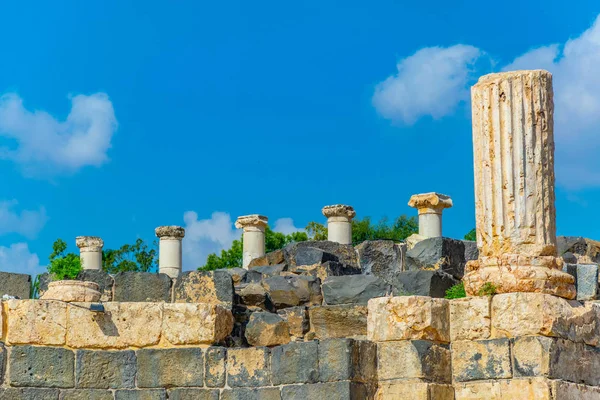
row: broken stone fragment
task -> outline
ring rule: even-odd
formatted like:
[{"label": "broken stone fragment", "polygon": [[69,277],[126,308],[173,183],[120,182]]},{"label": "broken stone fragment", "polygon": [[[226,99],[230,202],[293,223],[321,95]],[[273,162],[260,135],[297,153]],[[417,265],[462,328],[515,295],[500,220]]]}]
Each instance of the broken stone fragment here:
[{"label": "broken stone fragment", "polygon": [[458,279],[463,277],[465,265],[465,244],[461,241],[448,238],[439,237],[422,240],[411,249],[407,251],[406,258],[406,270],[440,270],[449,274]]},{"label": "broken stone fragment", "polygon": [[256,312],[251,315],[245,331],[245,336],[249,344],[253,346],[265,346],[269,347],[289,343],[290,341],[289,326],[285,320],[276,314],[268,312]]},{"label": "broken stone fragment", "polygon": [[389,292],[389,286],[384,281],[375,276],[355,275],[337,276],[326,278],[322,286],[323,295],[325,304],[329,305],[344,304],[359,304],[366,305],[369,299],[384,296]]},{"label": "broken stone fragment", "polygon": [[444,298],[447,290],[454,285],[459,282],[449,274],[438,270],[413,270],[411,271],[405,271],[397,273],[392,282],[393,292],[394,295],[406,295],[427,296],[437,298]]},{"label": "broken stone fragment", "polygon": [[366,241],[356,246],[361,269],[363,274],[376,276],[391,284],[392,279],[395,273],[403,270],[403,259],[406,252],[406,245],[401,243],[396,243],[391,240],[375,240],[371,241]]}]

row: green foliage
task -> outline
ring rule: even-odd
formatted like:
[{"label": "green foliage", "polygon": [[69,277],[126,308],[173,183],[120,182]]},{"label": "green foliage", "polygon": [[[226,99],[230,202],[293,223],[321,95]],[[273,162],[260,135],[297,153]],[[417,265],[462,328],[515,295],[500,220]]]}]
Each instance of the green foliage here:
[{"label": "green foliage", "polygon": [[133,245],[126,244],[116,250],[109,249],[104,251],[102,255],[103,271],[113,274],[120,272],[134,271],[143,272],[156,272],[158,269],[158,253],[156,249],[157,243],[153,241],[152,248],[149,248],[143,240],[138,238]]},{"label": "green foliage", "polygon": [[446,290],[445,298],[448,299],[455,299],[462,298],[466,297],[466,294],[463,282],[459,282],[450,288]]},{"label": "green foliage", "polygon": [[477,239],[476,234],[476,230],[474,227],[472,230],[467,233],[464,237],[464,240],[471,241],[476,241]]},{"label": "green foliage", "polygon": [[497,290],[495,285],[489,282],[486,282],[480,289],[478,293],[479,296],[492,296],[496,294],[496,290]]},{"label": "green foliage", "polygon": [[75,279],[82,268],[79,255],[72,253],[66,253],[67,245],[62,239],[57,239],[53,244],[53,251],[49,257],[50,262],[47,268],[48,271],[54,280],[62,280]]},{"label": "green foliage", "polygon": [[327,240],[328,234],[327,227],[320,223],[312,221],[313,222],[309,222],[305,229],[307,233],[309,238],[316,241]]},{"label": "green foliage", "polygon": [[[364,241],[369,240],[385,239],[399,241],[405,240],[409,236],[418,232],[418,223],[416,217],[408,217],[403,215],[396,218],[391,225],[386,217],[382,218],[378,223],[374,224],[369,216],[362,219],[354,219],[352,222],[352,243],[358,244]],[[327,240],[327,226],[316,222],[310,222],[305,229],[311,240]]]}]

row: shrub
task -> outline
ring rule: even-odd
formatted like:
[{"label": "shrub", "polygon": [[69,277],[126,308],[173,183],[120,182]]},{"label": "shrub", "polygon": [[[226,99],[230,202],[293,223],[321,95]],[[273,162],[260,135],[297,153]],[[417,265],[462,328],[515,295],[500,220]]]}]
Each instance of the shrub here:
[{"label": "shrub", "polygon": [[446,292],[445,298],[448,299],[455,299],[462,298],[466,297],[466,294],[463,282],[459,282],[451,287],[451,288],[447,289]]}]

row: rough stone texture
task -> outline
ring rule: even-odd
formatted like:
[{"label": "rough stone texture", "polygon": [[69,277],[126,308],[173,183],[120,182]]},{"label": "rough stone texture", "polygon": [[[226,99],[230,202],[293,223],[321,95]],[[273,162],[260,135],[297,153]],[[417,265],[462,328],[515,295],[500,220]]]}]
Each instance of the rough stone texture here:
[{"label": "rough stone texture", "polygon": [[437,270],[414,270],[410,271],[405,271],[397,273],[393,280],[392,291],[393,295],[411,295],[426,296],[438,298],[444,298],[446,291],[458,282],[450,274]]},{"label": "rough stone texture", "polygon": [[103,271],[97,270],[82,270],[78,275],[76,279],[81,281],[92,282],[98,284],[98,290],[101,294],[100,301],[105,302],[113,301],[113,290],[114,280],[112,276],[107,273]]},{"label": "rough stone texture", "polygon": [[232,277],[229,273],[221,270],[215,271],[188,271],[183,273],[177,278],[174,289],[174,302],[181,302],[219,304],[231,307],[233,303],[234,290]]},{"label": "rough stone texture", "polygon": [[543,378],[535,378],[533,379],[518,379],[487,381],[463,383],[457,383],[454,385],[455,393],[455,400],[479,400],[483,399],[490,400],[527,400],[531,399],[540,400],[566,400],[568,399],[552,396],[550,386],[547,380]]},{"label": "rough stone texture", "polygon": [[467,262],[473,260],[477,260],[479,256],[479,252],[476,241],[469,241],[463,240],[462,242],[465,248],[464,258],[466,263]]},{"label": "rough stone texture", "polygon": [[127,302],[158,302],[162,301],[169,302],[171,299],[170,290],[171,292],[171,278],[166,274],[162,273],[158,274],[146,272],[130,272],[118,272],[114,277],[114,301]]},{"label": "rough stone texture", "polygon": [[582,343],[576,343],[566,340],[557,339],[550,347],[547,355],[543,355],[550,358],[548,377],[562,379],[568,381],[596,386],[600,386],[600,377],[597,372],[600,367],[600,348],[589,346]]},{"label": "rough stone texture", "polygon": [[333,276],[360,275],[361,271],[359,268],[336,261],[329,261],[327,262],[304,266],[299,266],[294,269],[294,272],[301,275],[317,277],[323,281],[328,277]]},{"label": "rough stone texture", "polygon": [[367,398],[367,393],[366,388],[363,384],[344,381],[345,382],[318,383],[314,384],[296,385],[284,386],[281,391],[281,399],[316,399],[339,400],[363,400]]},{"label": "rough stone texture", "polygon": [[136,359],[134,351],[97,351],[79,350],[76,357],[77,363],[75,379],[77,387],[82,388],[105,389],[122,389],[135,387],[136,365]]},{"label": "rough stone texture", "polygon": [[0,389],[0,399],[5,400],[59,400],[59,393],[58,389],[48,389],[26,388],[8,388],[4,389]]},{"label": "rough stone texture", "polygon": [[406,270],[440,270],[449,274],[458,279],[462,278],[464,273],[465,261],[465,247],[463,241],[441,237],[426,238],[414,245],[415,246],[406,252]]},{"label": "rough stone texture", "polygon": [[570,253],[574,255],[578,263],[600,263],[600,242],[580,237],[575,237],[557,236],[557,248],[558,254],[562,256],[566,253]]},{"label": "rough stone texture", "polygon": [[274,348],[271,352],[272,380],[273,385],[304,383],[313,383],[319,381],[319,365],[318,344],[315,340],[310,342],[297,342],[288,344]]},{"label": "rough stone texture", "polygon": [[259,307],[265,309],[271,309],[272,305],[270,299],[267,295],[267,291],[265,289],[261,284],[257,283],[249,283],[244,287],[240,290],[239,295],[241,300],[244,305],[250,306],[254,306]]},{"label": "rough stone texture", "polygon": [[327,241],[305,241],[290,244],[283,249],[286,264],[287,264],[291,271],[298,265],[303,265],[296,263],[296,255],[299,250],[310,247],[320,249],[337,257],[336,261],[340,262],[349,266],[359,268],[358,260],[356,252],[353,246],[340,244],[335,242]]},{"label": "rough stone texture", "polygon": [[423,382],[415,380],[393,380],[381,382],[375,396],[375,400],[454,400],[454,391],[451,385],[438,384]]},{"label": "rough stone texture", "polygon": [[309,308],[310,334],[314,335],[319,340],[331,338],[355,338],[364,337],[367,333],[367,307],[358,305],[335,305],[331,306],[318,306]]},{"label": "rough stone texture", "polygon": [[4,295],[16,296],[21,299],[30,299],[31,281],[31,275],[12,273],[4,272],[0,272],[0,298]]},{"label": "rough stone texture", "polygon": [[237,267],[239,268],[228,268],[223,270],[231,275],[233,283],[236,286],[244,281],[246,275],[248,271],[246,269]]},{"label": "rough stone texture", "polygon": [[391,240],[375,240],[373,241],[365,241],[355,247],[356,249],[362,273],[366,275],[373,275],[378,277],[387,283],[391,285],[394,274],[403,270],[403,255],[406,251],[405,245],[397,243]]},{"label": "rough stone texture", "polygon": [[551,381],[550,383],[553,395],[553,400],[596,400],[600,398],[600,388],[567,382],[561,381]]},{"label": "rough stone texture", "polygon": [[115,391],[115,400],[166,400],[166,391],[163,389],[144,389],[142,390],[119,390]]},{"label": "rough stone texture", "polygon": [[308,314],[306,307],[302,306],[292,307],[283,309],[278,311],[278,315],[282,317],[288,324],[290,334],[292,338],[302,338],[307,333],[309,329],[309,325]]},{"label": "rough stone texture", "polygon": [[138,373],[137,378],[137,387],[144,388],[177,387],[186,387],[203,386],[204,376],[204,361],[202,349],[198,348],[179,348],[177,349],[141,349],[136,352]]},{"label": "rough stone texture", "polygon": [[540,336],[526,336],[514,339],[512,344],[511,353],[513,360],[513,375],[516,377],[522,377],[545,376],[549,374],[552,354],[555,347],[556,339]]},{"label": "rough stone texture", "polygon": [[371,299],[368,304],[368,339],[372,341],[417,340],[429,340],[447,343],[450,339],[449,330],[449,312],[448,301],[444,299],[436,299],[420,296],[404,296],[400,297],[377,298]]},{"label": "rough stone texture", "polygon": [[265,288],[274,307],[278,309],[303,305],[313,305],[320,304],[322,300],[320,288],[320,280],[317,278],[302,276],[273,276],[263,280],[261,285]]},{"label": "rough stone texture", "polygon": [[271,381],[270,352],[268,348],[264,347],[252,347],[250,348],[229,348],[227,354],[227,382],[230,387],[248,387],[269,386]]},{"label": "rough stone texture", "polygon": [[375,276],[353,275],[347,276],[337,276],[326,278],[322,285],[324,304],[330,305],[343,304],[361,304],[366,305],[369,299],[377,297],[381,297],[387,294],[389,285],[379,278]]},{"label": "rough stone texture", "polygon": [[252,268],[260,266],[268,266],[272,265],[285,264],[285,259],[284,255],[283,250],[279,249],[281,250],[276,250],[268,253],[261,257],[256,258],[250,261],[248,268],[252,269]]},{"label": "rough stone texture", "polygon": [[321,249],[314,247],[299,247],[296,252],[295,257],[295,261],[296,267],[300,266],[304,266],[324,263],[330,261],[338,261],[338,257]]},{"label": "rough stone texture", "polygon": [[319,381],[323,382],[349,380],[353,379],[355,371],[358,367],[359,360],[356,342],[352,339],[339,338],[324,340],[318,342],[319,364]]},{"label": "rough stone texture", "polygon": [[169,400],[219,400],[219,390],[211,389],[206,389],[178,388],[168,390],[168,396]]},{"label": "rough stone texture", "polygon": [[596,299],[598,295],[598,289],[599,267],[597,264],[564,264],[563,271],[575,277],[575,285],[577,293],[576,299],[580,301],[591,300]]},{"label": "rough stone texture", "polygon": [[113,400],[113,393],[107,390],[93,389],[75,389],[71,390],[64,390],[60,392],[59,400]]},{"label": "rough stone texture", "polygon": [[452,374],[450,352],[446,345],[439,345],[429,341],[421,340],[401,340],[403,341],[383,342],[377,344],[378,366],[378,377],[379,381],[386,380],[418,378],[433,382],[442,383],[450,383]]},{"label": "rough stone texture", "polygon": [[288,343],[290,342],[290,328],[286,321],[282,318],[279,315],[267,312],[256,312],[251,315],[245,331],[245,336],[249,344],[253,346],[275,346]]},{"label": "rough stone texture", "polygon": [[155,235],[160,238],[173,238],[182,239],[185,235],[185,228],[178,226],[160,226],[155,229]]},{"label": "rough stone texture", "polygon": [[[255,388],[251,389],[245,388],[235,388],[233,389],[228,389],[223,391],[221,395],[221,400],[281,400],[280,392],[280,388],[261,388],[259,389]],[[291,400],[294,398],[289,398]]]},{"label": "rough stone texture", "polygon": [[0,382],[4,382],[4,378],[6,359],[6,350],[3,344],[1,342],[0,344]]},{"label": "rough stone texture", "polygon": [[474,297],[449,300],[449,305],[450,337],[451,341],[489,339],[491,332],[491,299],[488,295],[481,297]]},{"label": "rough stone texture", "polygon": [[101,294],[98,290],[98,285],[93,282],[86,282],[75,280],[61,280],[48,283],[48,289],[40,298],[40,300],[52,300],[66,302],[96,302],[100,300]]},{"label": "rough stone texture", "polygon": [[72,351],[63,348],[49,347],[19,346],[15,346],[11,348],[8,365],[10,385],[20,387],[24,386],[31,387],[68,388],[74,387],[74,355]]},{"label": "rough stone texture", "polygon": [[8,344],[64,345],[65,343],[67,320],[67,307],[65,303],[54,301],[32,300],[10,300],[5,302],[7,332],[6,336]]},{"label": "rough stone texture", "polygon": [[163,303],[125,303],[113,302],[104,304],[105,313],[93,313],[88,310],[90,303],[80,303],[76,305],[69,305],[67,311],[70,322],[67,327],[67,345],[74,348],[110,348],[143,347],[158,344],[161,335],[163,312]]},{"label": "rough stone texture", "polygon": [[164,305],[162,333],[165,339],[170,343],[174,345],[210,344],[219,342],[232,332],[234,320],[231,311],[220,305],[191,303],[166,303]]},{"label": "rough stone texture", "polygon": [[209,347],[205,353],[205,383],[207,387],[224,387],[226,382],[226,373],[225,369],[226,359],[226,348],[222,347]]},{"label": "rough stone texture", "polygon": [[511,378],[512,374],[510,350],[510,339],[490,339],[492,340],[468,341],[457,341],[452,343],[452,368],[454,380],[459,382],[489,379],[502,379]]}]

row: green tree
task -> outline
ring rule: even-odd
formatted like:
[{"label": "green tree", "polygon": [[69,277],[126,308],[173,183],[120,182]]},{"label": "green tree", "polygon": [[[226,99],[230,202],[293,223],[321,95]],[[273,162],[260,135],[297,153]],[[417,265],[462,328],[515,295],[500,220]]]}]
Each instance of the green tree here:
[{"label": "green tree", "polygon": [[464,237],[464,240],[471,241],[476,241],[477,239],[476,233],[476,229],[474,227],[472,230],[467,233]]},{"label": "green tree", "polygon": [[53,250],[49,258],[50,262],[47,269],[53,280],[62,280],[75,279],[82,268],[79,255],[72,253],[66,253],[67,247],[66,242],[59,238],[53,244]]},{"label": "green tree", "polygon": [[158,269],[158,254],[156,248],[158,243],[154,242],[151,249],[142,239],[138,238],[133,245],[126,244],[115,250],[110,249],[104,250],[102,255],[103,271],[113,274],[120,272],[134,271],[143,272],[156,272]]}]

